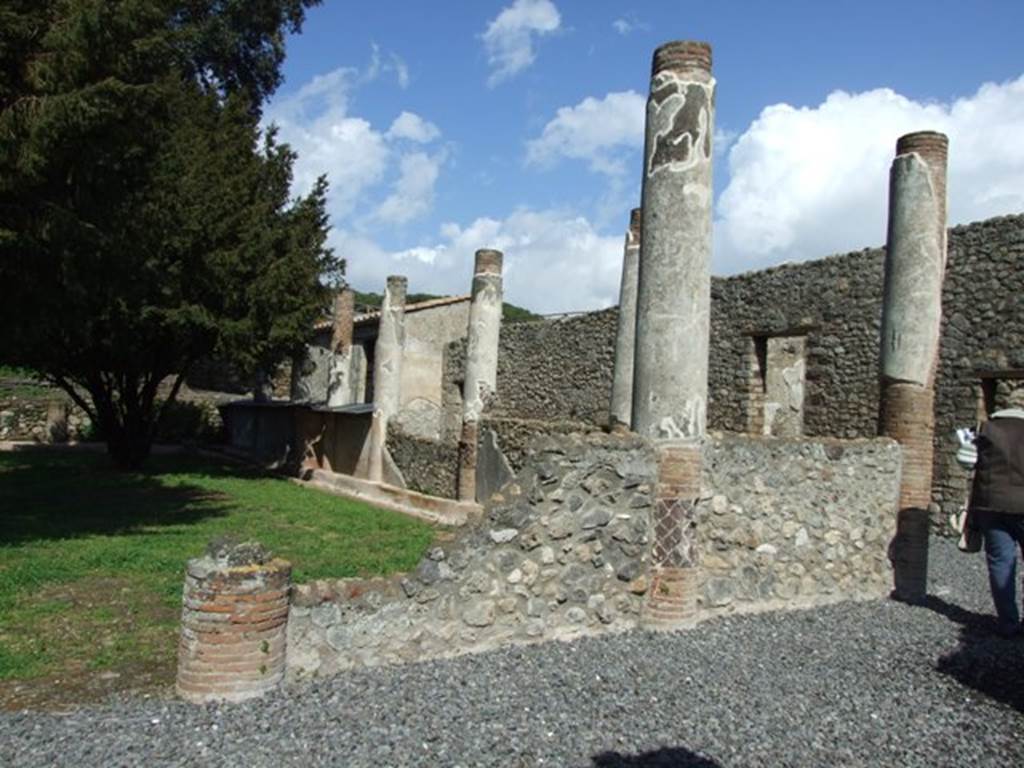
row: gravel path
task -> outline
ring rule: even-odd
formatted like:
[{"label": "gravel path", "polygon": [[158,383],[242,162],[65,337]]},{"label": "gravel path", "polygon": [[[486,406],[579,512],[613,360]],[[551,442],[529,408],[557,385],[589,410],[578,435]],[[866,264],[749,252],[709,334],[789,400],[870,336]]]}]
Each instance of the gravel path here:
[{"label": "gravel path", "polygon": [[923,608],[883,601],[716,620],[687,633],[624,635],[502,651],[452,660],[351,673],[249,704],[198,708],[172,701],[126,700],[62,715],[26,713],[0,715],[0,766],[72,765],[77,767],[126,765],[310,766],[475,765],[522,766],[1001,766],[1024,765],[1024,642],[994,637],[982,555],[960,555],[949,541],[934,541],[932,549],[932,602]]}]

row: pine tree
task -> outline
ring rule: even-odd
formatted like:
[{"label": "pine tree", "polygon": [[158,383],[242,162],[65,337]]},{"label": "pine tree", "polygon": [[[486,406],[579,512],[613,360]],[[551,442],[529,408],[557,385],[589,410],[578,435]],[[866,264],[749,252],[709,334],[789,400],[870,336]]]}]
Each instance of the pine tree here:
[{"label": "pine tree", "polygon": [[325,180],[298,201],[289,199],[294,153],[259,128],[260,105],[279,83],[284,31],[298,29],[312,0],[6,0],[0,11],[0,287],[1,355],[10,362],[30,366],[67,391],[98,425],[118,466],[137,467],[146,459],[162,412],[156,401],[158,384],[171,377],[171,403],[191,365],[210,354],[233,360],[244,372],[269,368],[298,349],[328,301],[329,283],[339,277],[342,265],[326,247]]}]

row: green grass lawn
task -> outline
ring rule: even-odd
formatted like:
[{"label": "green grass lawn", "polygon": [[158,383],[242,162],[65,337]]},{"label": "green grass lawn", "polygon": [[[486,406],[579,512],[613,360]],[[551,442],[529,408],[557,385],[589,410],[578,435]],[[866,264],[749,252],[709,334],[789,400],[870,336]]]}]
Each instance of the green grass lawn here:
[{"label": "green grass lawn", "polygon": [[162,678],[173,677],[185,560],[202,554],[208,541],[224,533],[258,541],[293,564],[297,583],[317,578],[382,575],[412,568],[438,532],[427,524],[227,463],[182,455],[154,457],[143,474],[113,471],[103,453],[28,450],[0,453],[0,680],[79,675],[109,669],[131,676],[133,668],[157,667]]}]

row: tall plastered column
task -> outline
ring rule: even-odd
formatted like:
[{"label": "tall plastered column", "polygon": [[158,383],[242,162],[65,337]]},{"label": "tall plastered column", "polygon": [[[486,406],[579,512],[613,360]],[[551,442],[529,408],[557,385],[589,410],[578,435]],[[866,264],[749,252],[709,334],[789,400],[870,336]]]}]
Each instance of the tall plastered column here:
[{"label": "tall plastered column", "polygon": [[609,423],[613,430],[628,430],[631,425],[635,343],[636,337],[636,312],[640,242],[641,236],[641,209],[637,208],[631,211],[629,227],[625,240],[620,290],[619,308]]},{"label": "tall plastered column", "polygon": [[356,402],[356,391],[352,361],[352,355],[355,293],[351,288],[343,288],[335,298],[331,346],[332,357],[329,372],[327,404],[332,407],[347,405]]},{"label": "tall plastered column", "polygon": [[926,598],[928,557],[929,506],[931,499],[934,424],[934,384],[939,352],[942,288],[946,263],[946,174],[948,143],[946,135],[934,132],[917,132],[900,137],[890,174],[889,214],[885,269],[880,366],[880,432],[902,444],[903,463],[896,536],[892,550],[896,597],[913,603]]},{"label": "tall plastered column", "polygon": [[459,452],[458,497],[464,501],[476,501],[476,474],[480,419],[488,402],[496,391],[497,367],[503,298],[502,275],[503,254],[496,250],[485,249],[476,251],[468,331],[467,353],[463,394],[463,420]]},{"label": "tall plastered column", "polygon": [[701,444],[705,434],[708,371],[712,200],[712,152],[715,82],[711,74],[711,47],[703,42],[679,41],[665,44],[654,52],[650,93],[647,104],[635,352],[632,430],[655,442],[659,474],[655,497],[653,558],[655,569],[645,614],[648,625],[675,625],[692,620],[696,611],[697,564],[695,539],[695,505],[700,494]]},{"label": "tall plastered column", "polygon": [[398,412],[400,406],[402,361],[405,341],[405,307],[407,287],[407,279],[403,276],[388,276],[381,309],[378,335],[376,340],[373,378],[374,394],[374,411],[370,437],[373,443],[369,458],[368,478],[380,482],[383,478],[383,468],[388,420]]}]

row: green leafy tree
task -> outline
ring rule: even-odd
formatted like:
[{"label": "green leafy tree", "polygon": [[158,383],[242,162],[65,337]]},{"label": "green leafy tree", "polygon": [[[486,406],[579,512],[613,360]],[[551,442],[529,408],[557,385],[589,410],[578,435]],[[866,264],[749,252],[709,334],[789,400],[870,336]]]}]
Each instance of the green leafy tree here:
[{"label": "green leafy tree", "polygon": [[[35,369],[68,392],[99,426],[117,465],[136,468],[145,460],[162,414],[173,401],[191,365],[210,354],[229,359],[245,372],[267,369],[299,350],[314,321],[324,310],[343,266],[326,247],[325,181],[321,179],[309,195],[293,201],[289,195],[294,153],[259,128],[260,105],[279,83],[284,34],[298,29],[312,0],[6,0],[0,8],[0,281],[2,285],[0,354],[8,361]],[[170,394],[158,405],[158,385],[171,380]]]}]

